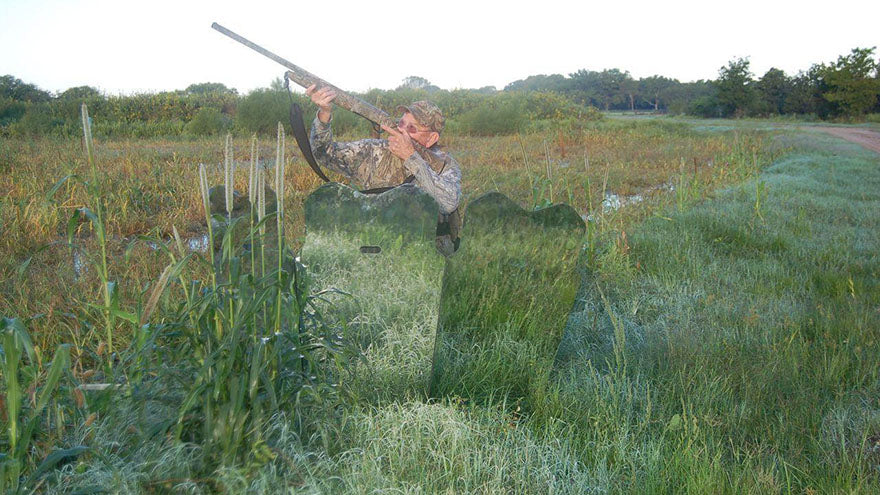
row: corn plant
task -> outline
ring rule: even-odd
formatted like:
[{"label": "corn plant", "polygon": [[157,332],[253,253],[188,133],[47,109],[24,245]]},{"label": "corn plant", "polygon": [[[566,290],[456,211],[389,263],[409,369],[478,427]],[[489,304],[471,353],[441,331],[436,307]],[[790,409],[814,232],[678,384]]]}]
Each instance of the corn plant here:
[{"label": "corn plant", "polygon": [[112,367],[115,350],[113,339],[118,306],[117,287],[115,282],[111,281],[108,267],[107,240],[105,210],[101,188],[101,182],[93,152],[93,143],[91,131],[91,122],[86,104],[82,103],[81,108],[81,117],[83,132],[83,140],[89,171],[89,178],[85,180],[77,175],[68,175],[57,182],[50,190],[45,199],[51,200],[55,193],[68,181],[77,181],[83,184],[88,193],[92,207],[85,206],[75,209],[67,224],[67,241],[72,251],[76,249],[74,245],[74,237],[77,228],[83,218],[89,221],[94,231],[100,252],[99,259],[93,263],[100,278],[103,298],[103,306],[94,306],[102,310],[104,322],[105,339],[108,355],[112,357],[107,362],[108,370]]},{"label": "corn plant", "polygon": [[16,493],[24,489],[31,488],[41,475],[52,469],[61,460],[79,455],[86,447],[57,450],[51,453],[30,472],[28,478],[22,479],[25,470],[31,463],[30,456],[36,451],[35,438],[51,400],[55,399],[63,376],[70,368],[70,345],[62,345],[57,348],[47,373],[43,376],[37,353],[22,322],[16,318],[4,318],[0,324],[0,366],[5,402],[5,452],[0,451],[0,493]]}]

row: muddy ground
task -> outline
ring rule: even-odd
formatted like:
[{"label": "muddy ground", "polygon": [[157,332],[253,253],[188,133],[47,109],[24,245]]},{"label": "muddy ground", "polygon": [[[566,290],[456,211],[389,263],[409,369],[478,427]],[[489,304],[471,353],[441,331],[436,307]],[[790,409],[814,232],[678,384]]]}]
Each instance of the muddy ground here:
[{"label": "muddy ground", "polygon": [[874,151],[880,154],[880,132],[862,128],[840,127],[817,127],[815,128],[854,143],[860,144],[864,147]]}]

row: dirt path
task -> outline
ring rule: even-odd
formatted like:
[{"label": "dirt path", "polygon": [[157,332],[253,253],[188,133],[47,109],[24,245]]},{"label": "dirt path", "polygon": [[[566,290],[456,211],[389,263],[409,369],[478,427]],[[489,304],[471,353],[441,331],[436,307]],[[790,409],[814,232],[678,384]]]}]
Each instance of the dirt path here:
[{"label": "dirt path", "polygon": [[880,132],[860,128],[842,127],[814,127],[813,129],[820,130],[854,143],[860,144],[864,147],[876,152],[880,154]]}]

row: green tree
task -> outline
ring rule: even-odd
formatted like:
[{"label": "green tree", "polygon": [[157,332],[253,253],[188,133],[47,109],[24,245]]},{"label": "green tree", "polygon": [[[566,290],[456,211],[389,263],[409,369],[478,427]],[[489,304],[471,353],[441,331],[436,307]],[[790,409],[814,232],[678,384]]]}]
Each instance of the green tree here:
[{"label": "green tree", "polygon": [[784,71],[774,68],[770,68],[756,84],[758,94],[762,109],[768,113],[783,114],[785,110],[785,102],[792,91],[792,84],[790,80],[786,75]]},{"label": "green tree", "polygon": [[849,55],[840,56],[834,64],[819,66],[818,72],[823,84],[822,98],[831,104],[833,114],[840,116],[862,116],[874,107],[880,94],[880,79],[878,79],[878,63],[874,58],[874,51],[876,47],[870,48],[854,48]]},{"label": "green tree", "polygon": [[650,77],[640,79],[638,91],[642,98],[649,102],[653,107],[653,112],[659,112],[661,107],[665,107],[668,105],[667,96],[671,89],[680,85],[678,80],[667,78],[663,76],[655,75]]},{"label": "green tree", "polygon": [[620,83],[620,91],[621,95],[629,104],[629,108],[631,112],[635,113],[636,98],[638,95],[638,83],[630,77],[628,73],[626,73],[626,77]]},{"label": "green tree", "polygon": [[230,94],[237,95],[237,90],[233,88],[229,88],[221,83],[216,83],[207,82],[203,83],[192,84],[185,89],[183,93],[190,94],[206,94],[211,93]]},{"label": "green tree", "polygon": [[57,98],[63,100],[76,100],[99,99],[103,97],[99,90],[90,86],[79,86],[70,88],[57,95]]},{"label": "green tree", "polygon": [[603,70],[599,75],[599,92],[602,105],[605,111],[610,110],[613,105],[619,104],[623,104],[630,93],[630,88],[632,79],[627,71],[621,71],[615,68]]},{"label": "green tree", "polygon": [[51,94],[43,90],[32,84],[26,83],[10,75],[0,76],[0,98],[37,103],[47,102],[51,100]]},{"label": "green tree", "polygon": [[[669,86],[661,94],[667,106],[669,112],[675,114],[686,114],[710,117],[720,117],[720,108],[717,97],[717,88],[712,81],[699,80],[694,82],[681,83]],[[696,100],[701,100],[700,111],[695,111],[694,104]]]},{"label": "green tree", "polygon": [[585,105],[599,106],[602,105],[602,99],[601,90],[602,84],[601,77],[599,72],[582,69],[569,75],[570,79],[566,92],[576,101]]},{"label": "green tree", "polygon": [[812,73],[802,71],[788,80],[790,84],[790,89],[784,101],[783,113],[788,114],[801,114],[801,115],[817,113],[817,99],[819,96],[818,84],[816,79]]},{"label": "green tree", "polygon": [[426,78],[418,76],[409,76],[403,79],[401,85],[396,89],[404,89],[423,90],[429,93],[432,93],[440,90],[440,88],[434,85]]},{"label": "green tree", "polygon": [[749,68],[750,63],[748,58],[738,58],[728,61],[728,65],[719,68],[719,79],[714,82],[718,90],[717,96],[723,116],[733,116],[738,118],[745,115],[753,105],[755,101],[755,93],[752,86],[753,76]]},{"label": "green tree", "polygon": [[540,74],[530,76],[526,78],[515,81],[505,86],[503,91],[565,91],[570,86],[568,80],[561,74],[554,74],[548,75]]}]

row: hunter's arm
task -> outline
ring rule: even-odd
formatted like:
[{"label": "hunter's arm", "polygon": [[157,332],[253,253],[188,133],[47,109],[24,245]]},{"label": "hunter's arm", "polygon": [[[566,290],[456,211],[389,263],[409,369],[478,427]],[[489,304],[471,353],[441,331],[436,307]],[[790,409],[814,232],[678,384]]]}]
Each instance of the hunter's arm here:
[{"label": "hunter's arm", "polygon": [[362,150],[350,143],[338,143],[333,141],[331,122],[323,123],[317,116],[313,122],[310,135],[310,144],[315,158],[322,165],[335,172],[340,173],[349,178],[355,178],[359,163],[358,156]]},{"label": "hunter's arm", "polygon": [[436,173],[418,153],[414,153],[403,163],[407,171],[415,177],[415,183],[436,200],[440,208],[441,213],[447,214],[452,212],[458,207],[461,196],[461,171],[459,165],[451,155],[447,155],[445,166],[440,174]]}]

